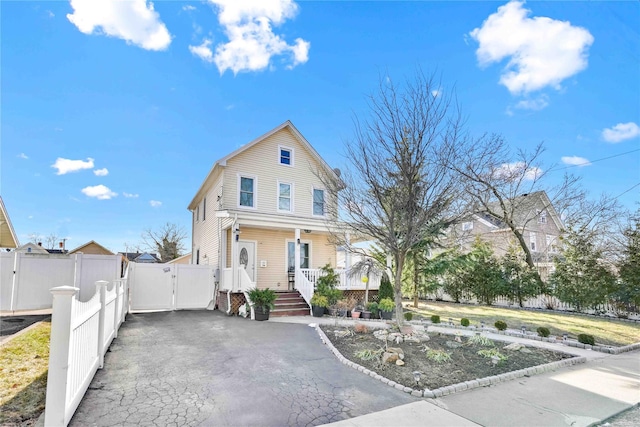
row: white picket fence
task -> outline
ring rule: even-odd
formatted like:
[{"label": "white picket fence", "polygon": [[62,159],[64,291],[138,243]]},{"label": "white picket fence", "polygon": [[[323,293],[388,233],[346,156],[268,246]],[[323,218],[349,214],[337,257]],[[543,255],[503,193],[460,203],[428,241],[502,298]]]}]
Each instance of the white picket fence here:
[{"label": "white picket fence", "polygon": [[86,392],[97,370],[103,367],[105,354],[124,320],[128,310],[128,288],[126,279],[114,280],[110,290],[107,281],[98,281],[95,285],[95,294],[89,301],[81,302],[77,297],[80,289],[69,286],[61,286],[50,290],[53,297],[53,307],[51,329],[49,363],[44,426],[67,426]]},{"label": "white picket fence", "polygon": [[49,289],[63,285],[71,285],[79,289],[79,299],[86,302],[94,293],[94,285],[96,281],[101,280],[113,281],[120,278],[121,257],[117,255],[97,255],[89,254],[57,255],[31,254],[16,252],[2,252],[0,256],[0,312],[12,311],[50,309],[52,305],[52,295]]}]

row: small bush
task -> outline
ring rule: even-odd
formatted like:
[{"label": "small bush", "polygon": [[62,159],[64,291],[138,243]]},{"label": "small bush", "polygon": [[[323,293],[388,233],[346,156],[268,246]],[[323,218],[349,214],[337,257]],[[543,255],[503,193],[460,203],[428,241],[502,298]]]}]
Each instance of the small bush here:
[{"label": "small bush", "polygon": [[386,298],[384,298],[378,303],[378,307],[380,311],[390,312],[394,310],[395,308],[395,304],[393,300]]},{"label": "small bush", "polygon": [[431,318],[431,322],[435,324],[441,323],[440,322],[440,316],[438,315],[432,315]]},{"label": "small bush", "polygon": [[496,359],[497,363],[505,361],[508,359],[508,356],[501,353],[498,349],[494,348],[490,348],[492,349],[488,349],[478,350],[477,354],[485,358]]},{"label": "small bush", "polygon": [[405,312],[404,315],[405,320],[410,321],[413,319],[413,313],[411,312]]},{"label": "small bush", "polygon": [[462,318],[460,322],[462,326],[467,327],[471,324],[470,323],[469,319],[465,318]]},{"label": "small bush", "polygon": [[577,338],[580,343],[584,344],[593,345],[591,346],[595,345],[595,339],[592,335],[586,334],[579,334]]},{"label": "small bush", "polygon": [[361,334],[367,333],[368,331],[368,330],[367,326],[361,323],[356,323],[354,327],[354,332]]},{"label": "small bush", "polygon": [[356,357],[362,360],[369,361],[374,360],[378,358],[381,352],[380,350],[365,349],[365,350],[358,351],[354,353],[355,357]]},{"label": "small bush", "polygon": [[451,355],[445,351],[443,350],[434,350],[428,349],[426,355],[427,359],[428,359],[436,363],[445,363],[451,361]]},{"label": "small bush", "polygon": [[467,341],[468,345],[476,345],[488,347],[492,347],[494,344],[492,340],[487,337],[483,335],[474,335],[470,337],[469,337]]},{"label": "small bush", "polygon": [[382,277],[378,292],[378,300],[380,301],[386,298],[393,300],[394,298],[394,291],[393,286],[388,278],[387,274],[383,274]]},{"label": "small bush", "polygon": [[538,335],[542,337],[547,337],[550,335],[550,331],[548,328],[544,327],[538,327],[537,330]]},{"label": "small bush", "polygon": [[494,325],[497,330],[502,331],[506,330],[507,329],[507,325],[506,322],[499,320],[497,321],[496,321]]}]

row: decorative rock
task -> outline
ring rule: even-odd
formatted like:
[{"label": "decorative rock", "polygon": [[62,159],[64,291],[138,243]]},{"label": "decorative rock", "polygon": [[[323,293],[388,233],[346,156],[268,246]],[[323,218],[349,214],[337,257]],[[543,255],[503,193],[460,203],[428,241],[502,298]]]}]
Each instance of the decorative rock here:
[{"label": "decorative rock", "polygon": [[523,353],[528,354],[532,353],[533,352],[529,349],[525,347],[522,347],[519,351]]},{"label": "decorative rock", "polygon": [[387,337],[387,341],[393,341],[399,344],[399,343],[403,342],[403,338],[402,334],[398,333],[389,333]]},{"label": "decorative rock", "polygon": [[386,352],[384,352],[382,358],[382,362],[385,363],[394,363],[399,360],[400,360],[399,357],[398,353]]},{"label": "decorative rock", "polygon": [[505,350],[518,351],[525,347],[524,346],[523,344],[517,343],[514,342],[504,347]]},{"label": "decorative rock", "polygon": [[414,336],[407,336],[405,337],[404,338],[404,342],[411,343],[420,343],[421,341],[422,340],[418,337]]},{"label": "decorative rock", "polygon": [[446,341],[445,345],[449,348],[453,349],[458,348],[460,348],[462,345],[462,343],[454,341]]},{"label": "decorative rock", "polygon": [[403,360],[399,359],[398,360],[397,359],[395,363],[397,366],[401,366],[405,365],[405,362]]},{"label": "decorative rock", "polygon": [[373,332],[374,337],[375,337],[380,340],[385,341],[387,338],[388,334],[389,334],[387,330],[381,329],[382,330],[377,330]]},{"label": "decorative rock", "polygon": [[400,328],[401,333],[405,335],[408,335],[413,334],[414,330],[412,326],[408,325],[405,325]]},{"label": "decorative rock", "polygon": [[454,340],[459,343],[463,342],[462,341],[460,336],[456,336]]},{"label": "decorative rock", "polygon": [[416,338],[417,338],[421,341],[419,342],[426,342],[430,341],[430,339],[429,335],[425,334],[420,334],[422,335],[417,335]]},{"label": "decorative rock", "polygon": [[395,353],[398,354],[399,359],[404,359],[405,355],[404,356],[404,352],[401,348],[395,347],[388,347],[386,351],[391,353]]}]

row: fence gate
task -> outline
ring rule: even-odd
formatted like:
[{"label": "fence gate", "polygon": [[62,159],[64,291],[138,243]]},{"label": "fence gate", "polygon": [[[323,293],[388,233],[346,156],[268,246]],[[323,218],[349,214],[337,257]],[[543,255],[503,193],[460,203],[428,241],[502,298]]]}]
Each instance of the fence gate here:
[{"label": "fence gate", "polygon": [[213,268],[205,265],[177,264],[153,264],[129,263],[130,311],[155,310],[201,309],[207,308],[214,294]]}]

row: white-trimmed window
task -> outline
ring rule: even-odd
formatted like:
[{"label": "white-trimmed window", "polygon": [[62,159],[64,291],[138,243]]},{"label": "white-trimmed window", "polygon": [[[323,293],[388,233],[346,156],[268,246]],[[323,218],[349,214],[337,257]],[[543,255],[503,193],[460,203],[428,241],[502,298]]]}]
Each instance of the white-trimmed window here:
[{"label": "white-trimmed window", "polygon": [[293,166],[294,164],[294,150],[291,148],[283,146],[279,146],[278,148],[279,164],[289,166]]},{"label": "white-trimmed window", "polygon": [[536,244],[536,239],[537,237],[535,232],[530,232],[530,247],[533,252],[537,251]]},{"label": "white-trimmed window", "polygon": [[[311,246],[310,242],[300,242],[300,268],[310,268],[310,262]],[[295,266],[295,241],[287,241],[287,265],[288,271],[293,270]]]},{"label": "white-trimmed window", "polygon": [[547,212],[544,210],[540,211],[538,211],[538,223],[543,224],[545,224],[547,221]]},{"label": "white-trimmed window", "polygon": [[238,203],[239,207],[252,208],[256,208],[256,199],[257,195],[256,193],[257,181],[255,177],[243,175],[238,175]]},{"label": "white-trimmed window", "polygon": [[472,221],[462,222],[462,231],[469,231],[473,230],[473,223]]},{"label": "white-trimmed window", "polygon": [[325,208],[325,192],[323,189],[313,188],[313,209],[312,211],[314,216],[324,216],[326,211]]},{"label": "white-trimmed window", "polygon": [[282,182],[278,182],[278,211],[285,212],[293,212],[293,185],[289,183]]},{"label": "white-trimmed window", "polygon": [[546,235],[546,239],[547,251],[551,253],[553,253],[557,252],[557,248],[556,244],[555,237],[550,235]]},{"label": "white-trimmed window", "polygon": [[202,218],[203,221],[207,220],[206,219],[206,196],[203,200]]}]

